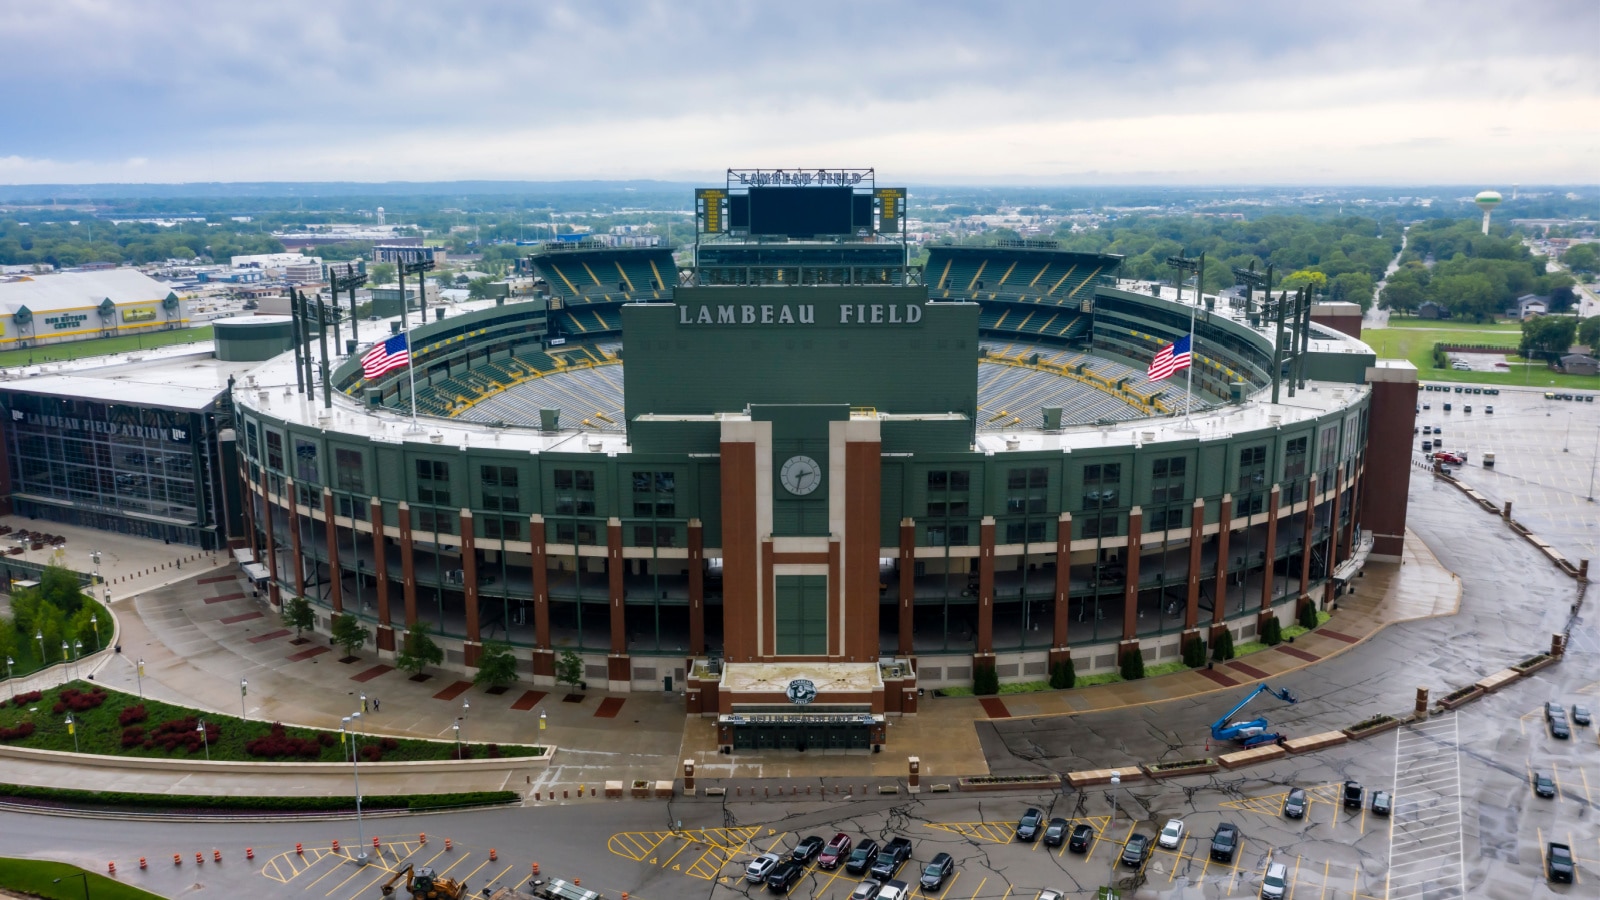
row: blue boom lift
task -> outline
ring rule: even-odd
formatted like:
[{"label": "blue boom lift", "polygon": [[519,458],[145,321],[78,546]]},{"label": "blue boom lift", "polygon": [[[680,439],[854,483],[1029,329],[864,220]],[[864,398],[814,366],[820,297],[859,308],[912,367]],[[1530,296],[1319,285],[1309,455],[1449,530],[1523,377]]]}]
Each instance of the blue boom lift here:
[{"label": "blue boom lift", "polygon": [[1248,748],[1273,743],[1281,737],[1278,733],[1267,732],[1268,720],[1264,717],[1247,720],[1233,721],[1229,720],[1262,693],[1269,693],[1291,704],[1296,703],[1297,699],[1288,689],[1276,690],[1263,683],[1256,688],[1212,725],[1211,732],[1213,739],[1219,741],[1238,741]]}]

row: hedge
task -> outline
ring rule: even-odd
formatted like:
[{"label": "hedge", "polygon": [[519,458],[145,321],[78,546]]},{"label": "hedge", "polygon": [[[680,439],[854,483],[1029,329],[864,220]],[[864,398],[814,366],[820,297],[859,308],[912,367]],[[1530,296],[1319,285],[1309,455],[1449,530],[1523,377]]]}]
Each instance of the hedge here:
[{"label": "hedge", "polygon": [[[183,795],[93,791],[0,783],[0,799],[41,802],[66,806],[88,806],[157,809],[177,811],[195,809],[258,812],[285,811],[354,811],[355,797],[235,796]],[[521,800],[520,794],[514,791],[481,791],[444,794],[395,795],[362,795],[363,811],[401,810],[410,811],[504,804]]]}]

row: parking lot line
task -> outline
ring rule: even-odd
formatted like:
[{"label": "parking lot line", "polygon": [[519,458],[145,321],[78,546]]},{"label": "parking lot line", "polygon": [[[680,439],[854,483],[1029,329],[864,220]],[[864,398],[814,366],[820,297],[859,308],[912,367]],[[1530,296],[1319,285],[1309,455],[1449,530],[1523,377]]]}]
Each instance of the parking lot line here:
[{"label": "parking lot line", "polygon": [[1559,774],[1559,770],[1557,764],[1553,762],[1551,763],[1552,777],[1556,787],[1556,802],[1561,802],[1564,791]]},{"label": "parking lot line", "polygon": [[1247,841],[1240,835],[1239,842],[1231,861],[1231,870],[1228,890],[1230,894],[1234,889],[1238,874],[1238,864],[1244,853]]},{"label": "parking lot line", "polygon": [[1325,861],[1324,866],[1324,878],[1322,884],[1322,889],[1320,895],[1320,900],[1326,900],[1329,882],[1331,865],[1331,861]]},{"label": "parking lot line", "polygon": [[692,845],[691,841],[685,840],[682,846],[675,851],[666,861],[661,864],[663,868],[669,867],[673,860],[685,850]]},{"label": "parking lot line", "polygon": [[493,886],[494,884],[498,882],[516,866],[515,862],[514,864],[509,865],[492,879],[484,884],[485,888]]},{"label": "parking lot line", "polygon": [[[353,872],[331,889],[325,893],[324,897],[331,896],[342,888],[350,881],[370,870],[363,866],[358,866]],[[380,878],[393,872],[388,866],[380,862],[378,866],[383,870],[379,875]]]},{"label": "parking lot line", "polygon": [[477,873],[488,865],[490,861],[485,858],[485,861],[465,876],[458,880],[464,883],[469,879],[476,875]]},{"label": "parking lot line", "polygon": [[940,895],[938,900],[944,900],[959,880],[961,874],[958,870],[952,878],[950,883]]},{"label": "parking lot line", "polygon": [[1579,770],[1580,777],[1583,785],[1586,803],[1592,806],[1594,802],[1587,781],[1586,775],[1581,767]]},{"label": "parking lot line", "polygon": [[[1294,900],[1295,891],[1298,886],[1298,874],[1300,866],[1300,856],[1295,856],[1295,866],[1290,881],[1290,887],[1288,900]],[[1229,893],[1232,893],[1232,886],[1230,881]]]},{"label": "parking lot line", "polygon": [[376,874],[370,881],[359,887],[351,894],[349,895],[348,900],[353,900],[369,893],[374,885],[380,880],[392,875],[395,869],[385,869]]},{"label": "parking lot line", "polygon": [[335,864],[329,871],[320,876],[303,889],[308,891],[315,887],[318,883],[339,871],[339,867],[346,861],[353,859],[347,855],[345,851],[341,851],[337,853],[330,853],[329,856],[338,858],[341,861]]},{"label": "parking lot line", "polygon": [[987,879],[986,876],[980,880],[978,888],[974,892],[972,896],[969,900],[976,900],[984,885]]},{"label": "parking lot line", "polygon": [[[1582,884],[1579,872],[1580,866],[1576,865],[1576,852],[1574,852],[1574,863],[1573,867],[1574,885]],[[1572,834],[1569,830],[1567,833],[1567,844],[1571,849],[1579,845],[1573,840]]]}]

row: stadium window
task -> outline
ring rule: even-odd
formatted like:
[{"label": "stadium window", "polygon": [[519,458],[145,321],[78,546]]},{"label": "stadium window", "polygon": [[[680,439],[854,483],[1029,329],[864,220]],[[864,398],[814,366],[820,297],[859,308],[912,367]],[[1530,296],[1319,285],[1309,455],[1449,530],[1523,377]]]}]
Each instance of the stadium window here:
[{"label": "stadium window", "polygon": [[1112,515],[1107,516],[1087,516],[1080,519],[1081,525],[1080,536],[1084,538],[1101,538],[1117,536],[1119,517]]},{"label": "stadium window", "polygon": [[270,430],[266,432],[267,462],[269,468],[279,472],[283,471],[284,458],[283,447],[283,438],[281,434]]},{"label": "stadium window", "polygon": [[359,521],[367,521],[369,514],[369,508],[366,501],[358,498],[341,497],[337,498],[337,515]]},{"label": "stadium window", "polygon": [[1241,449],[1239,457],[1238,493],[1243,494],[1264,489],[1266,485],[1266,447],[1263,445]]},{"label": "stadium window", "polygon": [[1180,502],[1186,497],[1186,458],[1182,457],[1155,459],[1152,463],[1151,478],[1151,502],[1156,505]]},{"label": "stadium window", "polygon": [[364,464],[361,452],[353,449],[335,449],[335,464],[336,486],[339,491],[360,494],[365,494]]},{"label": "stadium window", "polygon": [[1120,463],[1085,465],[1082,471],[1082,482],[1084,490],[1082,510],[1094,510],[1117,506],[1120,477]]},{"label": "stadium window", "polygon": [[590,516],[595,515],[595,479],[593,470],[579,470],[557,469],[553,471],[552,481],[555,491],[555,513],[561,515],[579,515]]},{"label": "stadium window", "polygon": [[1319,435],[1319,445],[1316,463],[1319,473],[1319,489],[1328,490],[1332,486],[1337,464],[1337,450],[1339,443],[1339,425],[1333,424],[1323,428]]},{"label": "stadium window", "polygon": [[318,447],[313,441],[296,438],[294,444],[296,463],[296,478],[299,483],[313,484],[320,483],[317,463]]},{"label": "stadium window", "polygon": [[520,501],[518,493],[519,477],[518,470],[513,466],[482,465],[480,469],[480,480],[482,492],[482,505],[484,509],[512,513],[520,512]]},{"label": "stadium window", "polygon": [[490,516],[482,518],[483,533],[485,538],[499,540],[521,540],[521,522],[517,519]]},{"label": "stadium window", "polygon": [[672,518],[676,516],[675,494],[676,490],[675,473],[668,471],[633,471],[632,475],[633,487],[633,516],[645,518]]},{"label": "stadium window", "polygon": [[1309,438],[1302,436],[1290,440],[1285,444],[1284,479],[1289,485],[1288,504],[1297,503],[1304,499],[1306,489],[1305,478],[1308,467]]},{"label": "stadium window", "polygon": [[416,531],[440,534],[454,534],[454,524],[456,520],[456,514],[445,511],[426,509],[420,509],[416,511],[417,519]]},{"label": "stadium window", "polygon": [[1181,529],[1185,527],[1188,510],[1180,507],[1176,508],[1156,511],[1151,514],[1147,530],[1152,532],[1174,530]]},{"label": "stadium window", "polygon": [[257,423],[253,421],[248,421],[246,427],[247,450],[249,456],[253,459],[259,460],[258,432]]},{"label": "stadium window", "polygon": [[592,545],[597,544],[597,531],[594,524],[557,523],[555,530],[556,543]]},{"label": "stadium window", "polygon": [[1005,543],[1012,544],[1042,542],[1046,540],[1046,522],[1040,521],[1038,522],[1013,522],[1007,524],[1006,537]]},{"label": "stadium window", "polygon": [[1043,467],[1009,469],[1007,473],[1007,485],[1006,510],[1008,514],[1026,514],[1031,515],[1044,514],[1046,510],[1046,495],[1048,483],[1048,470]]},{"label": "stadium window", "polygon": [[418,459],[415,463],[417,486],[417,502],[442,506],[447,506],[451,504],[449,464],[445,461]]},{"label": "stadium window", "polygon": [[651,546],[668,548],[676,546],[677,536],[677,528],[673,526],[656,526],[640,525],[634,527],[634,546],[645,547]]}]

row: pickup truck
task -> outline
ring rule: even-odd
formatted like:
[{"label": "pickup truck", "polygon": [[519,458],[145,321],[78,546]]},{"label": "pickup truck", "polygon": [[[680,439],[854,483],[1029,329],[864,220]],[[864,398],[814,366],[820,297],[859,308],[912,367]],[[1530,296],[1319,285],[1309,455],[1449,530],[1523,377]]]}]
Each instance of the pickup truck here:
[{"label": "pickup truck", "polygon": [[870,873],[873,878],[887,882],[895,876],[901,867],[912,856],[912,845],[908,839],[896,836],[880,849],[872,865]]},{"label": "pickup truck", "polygon": [[1575,862],[1570,848],[1567,844],[1551,842],[1547,847],[1546,855],[1547,861],[1547,876],[1549,881],[1570,883],[1574,882]]}]

